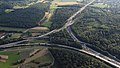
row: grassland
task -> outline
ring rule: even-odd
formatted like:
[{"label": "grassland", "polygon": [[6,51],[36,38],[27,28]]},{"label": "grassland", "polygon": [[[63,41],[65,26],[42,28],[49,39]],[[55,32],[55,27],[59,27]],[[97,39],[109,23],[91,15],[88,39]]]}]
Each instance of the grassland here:
[{"label": "grassland", "polygon": [[30,40],[27,42],[32,43],[47,43],[49,41],[45,40]]},{"label": "grassland", "polygon": [[100,8],[107,8],[111,7],[107,4],[103,3],[96,3],[93,5],[92,6]]},{"label": "grassland", "polygon": [[0,31],[10,32],[14,31],[13,32],[15,31],[16,32],[22,32],[27,29],[23,28],[18,28],[6,27],[0,27]]},{"label": "grassland", "polygon": [[[2,67],[3,68],[18,68],[16,67],[20,65],[19,64],[14,66],[12,64],[16,62],[18,60],[23,59],[27,57],[28,57],[29,53],[33,51],[35,49],[41,49],[41,51],[44,47],[39,46],[35,47],[37,46],[30,47],[32,46],[27,46],[23,47],[16,47],[7,49],[4,51],[0,52],[0,55],[7,55],[9,57],[7,61],[8,62],[3,63],[5,62],[0,62],[0,68]],[[47,54],[43,56],[36,59],[35,58],[35,62],[39,62],[44,64],[45,63],[52,63],[53,62],[53,58],[52,58],[50,53],[47,53]],[[33,64],[32,67],[34,65],[39,66],[35,64],[36,63],[31,62],[26,65],[29,65]],[[42,64],[41,63],[41,65],[42,65]]]},{"label": "grassland", "polygon": [[[25,65],[28,67],[39,68],[44,68],[42,67],[47,68],[53,63],[54,60],[50,53],[47,53],[47,54],[43,56],[38,58],[31,62]],[[40,64],[35,64],[38,63]]]},{"label": "grassland", "polygon": [[23,34],[19,33],[13,33],[10,38],[16,38],[14,39],[19,38],[21,38],[19,37]]},{"label": "grassland", "polygon": [[45,22],[40,25],[42,25],[46,27],[50,27],[50,26],[52,22],[48,21],[49,22]]},{"label": "grassland", "polygon": [[5,68],[12,68],[12,63],[16,62],[20,57],[20,55],[18,55],[18,51],[16,52],[11,52],[13,51],[9,52],[0,52],[0,54],[4,55],[8,55],[9,57],[6,63],[0,62],[0,67]]},{"label": "grassland", "polygon": [[43,26],[50,27],[52,23],[50,20],[53,14],[57,7],[54,3],[56,1],[54,0],[51,4],[49,8],[49,12],[50,11],[48,15],[46,20],[41,24]]}]

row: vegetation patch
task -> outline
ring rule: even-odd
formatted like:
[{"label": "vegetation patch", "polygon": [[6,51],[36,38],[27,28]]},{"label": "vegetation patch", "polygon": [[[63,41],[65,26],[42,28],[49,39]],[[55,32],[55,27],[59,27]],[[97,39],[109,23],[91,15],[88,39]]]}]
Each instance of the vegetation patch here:
[{"label": "vegetation patch", "polygon": [[[65,49],[61,49],[53,48],[54,49],[50,49],[50,50],[53,55],[55,59],[55,65],[57,62],[57,68],[105,68],[110,68],[110,66],[106,64],[101,61],[98,60],[94,58],[79,52],[74,51]],[[56,68],[56,67],[53,66],[53,68]]]},{"label": "vegetation patch", "polygon": [[92,6],[100,8],[109,8],[111,6],[105,3],[96,3],[93,5]]},{"label": "vegetation patch", "polygon": [[1,13],[0,18],[0,26],[5,27],[9,27],[24,28],[29,28],[33,27],[38,26],[38,22],[42,19],[46,11],[48,11],[49,5],[48,3],[37,3],[29,6],[29,7],[22,9],[14,9],[14,11],[12,10],[13,8],[14,7],[10,5],[12,4],[8,1],[7,5],[6,2],[3,2],[0,6],[0,15]]},{"label": "vegetation patch", "polygon": [[7,55],[9,57],[7,61],[5,63],[1,62],[0,63],[0,67],[5,68],[12,68],[12,64],[18,60],[20,59],[20,55],[18,54],[18,50],[17,52],[0,52],[0,54],[5,55]]}]

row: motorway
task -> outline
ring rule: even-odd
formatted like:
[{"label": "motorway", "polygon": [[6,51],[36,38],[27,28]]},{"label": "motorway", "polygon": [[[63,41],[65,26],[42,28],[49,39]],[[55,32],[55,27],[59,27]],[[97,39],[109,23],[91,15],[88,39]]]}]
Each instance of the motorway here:
[{"label": "motorway", "polygon": [[[69,46],[57,44],[41,43],[31,43],[27,44],[21,44],[13,45],[4,47],[2,48],[13,47],[18,46],[16,47],[21,46],[42,46],[55,47],[60,47],[73,50],[84,53],[97,58],[107,63],[116,67],[116,68],[120,68],[120,63],[113,60],[108,57],[103,55],[99,53],[100,54],[95,54],[89,51],[77,48]],[[1,48],[1,47],[0,46],[0,48]]]},{"label": "motorway", "polygon": [[[56,33],[62,30],[67,28],[67,30],[72,38],[75,40],[73,41],[82,42],[78,40],[71,31],[69,27],[70,26],[74,24],[73,18],[74,18],[79,14],[85,9],[86,9],[86,7],[93,3],[95,0],[94,0],[92,1],[86,5],[81,8],[80,9],[79,11],[74,14],[69,18],[64,26],[59,29],[55,29],[43,35],[36,37],[30,37],[26,39],[30,40],[28,39],[35,39],[43,37],[49,35],[53,33]],[[90,51],[81,50],[73,47],[65,46],[66,45],[62,46],[64,45],[59,45],[59,47],[64,47],[65,48],[72,49],[82,52],[86,53],[93,56],[106,62],[118,68],[120,68],[120,63],[114,60],[109,58],[109,57],[103,55],[87,47],[89,50]],[[18,45],[14,45],[25,41],[27,41],[27,40],[23,40],[21,41],[20,41],[8,44],[2,45],[0,47],[1,48],[11,47],[16,46],[20,46]],[[86,49],[86,46],[82,46],[85,47]],[[30,45],[32,44],[27,44]]]},{"label": "motorway", "polygon": [[43,37],[51,34],[54,33],[60,32],[60,31],[65,29],[70,26],[74,24],[75,23],[71,21],[73,21],[73,17],[74,18],[79,14],[91,4],[96,0],[92,0],[92,1],[81,8],[79,9],[81,10],[79,10],[68,19],[67,20],[66,24],[62,27],[59,29],[55,29],[45,34],[41,35],[37,37],[29,37],[29,39],[34,39]]},{"label": "motorway", "polygon": [[28,40],[22,40],[20,41],[19,41],[7,44],[1,45],[0,44],[0,48],[10,47],[16,44],[21,43],[26,41]]},{"label": "motorway", "polygon": [[70,27],[69,27],[66,29],[68,33],[74,41],[81,43],[82,46],[84,50],[81,51],[83,52],[93,56],[97,58],[110,64],[118,68],[120,68],[120,62],[117,61],[106,56],[98,52],[97,52],[94,50],[86,46],[87,45],[91,45],[91,44],[83,42],[77,39],[73,33]]}]

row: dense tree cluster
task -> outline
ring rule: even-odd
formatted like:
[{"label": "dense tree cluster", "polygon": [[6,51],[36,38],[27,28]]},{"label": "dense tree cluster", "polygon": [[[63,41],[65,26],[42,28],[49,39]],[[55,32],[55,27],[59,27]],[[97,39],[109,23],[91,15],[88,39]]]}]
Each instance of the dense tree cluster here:
[{"label": "dense tree cluster", "polygon": [[[76,23],[72,26],[72,30],[79,40],[84,41],[84,42],[92,44],[91,46],[87,45],[90,47],[94,49],[95,50],[99,51],[99,52],[104,54],[108,56],[109,54],[109,56],[114,55],[111,57],[115,58],[119,58],[120,60],[120,45],[119,47],[120,43],[120,15],[119,13],[115,13],[109,9],[104,9],[92,7],[90,7],[88,8],[81,13],[83,14],[78,15],[76,19]],[[66,9],[57,9],[52,19],[53,22],[51,26],[51,29],[59,28],[65,24],[66,19],[70,17],[70,15],[71,15],[80,8],[79,6],[77,7],[72,6],[61,6],[65,8]],[[60,33],[52,35],[51,36],[51,41],[55,43],[63,43],[61,44],[68,42],[70,41],[71,42],[66,36],[68,36],[68,33],[64,34],[65,32],[64,30],[64,33]],[[73,9],[71,10],[70,11],[70,7]],[[65,41],[62,41],[63,40]]]},{"label": "dense tree cluster", "polygon": [[[63,8],[59,8],[55,10],[57,11],[55,11],[53,16],[51,20],[52,22],[52,26],[51,24],[50,30],[61,28],[65,23],[68,18],[78,10],[78,8],[79,8],[81,7],[77,5],[69,6],[71,5],[67,6],[58,6]],[[73,40],[65,30],[59,32],[58,33],[52,34],[50,36],[50,43],[54,43],[59,44],[70,46],[78,48],[81,48],[81,45],[78,43],[73,41]]]},{"label": "dense tree cluster", "polygon": [[61,27],[65,24],[66,20],[78,10],[79,7],[80,9],[80,6],[76,6],[75,5],[71,6],[59,6],[57,7],[62,7],[64,8],[59,8],[55,10],[54,15],[52,17],[51,22],[52,20],[51,28],[49,29],[53,30],[51,29],[56,29]]},{"label": "dense tree cluster", "polygon": [[[12,6],[8,3],[9,4],[4,3],[0,5],[0,26],[11,27],[15,27],[19,28],[17,27],[27,28],[37,26],[39,21],[42,19],[46,11],[48,11],[49,7],[49,4],[38,3],[30,6],[28,8],[20,9],[13,9]],[[12,12],[6,13],[5,10],[7,9],[12,9],[14,10]]]},{"label": "dense tree cluster", "polygon": [[49,43],[61,44],[64,45],[78,48],[83,48],[80,46],[82,45],[77,42],[73,41],[74,40],[70,37],[66,31],[63,31],[53,34],[50,35],[50,41],[49,39],[50,42]]},{"label": "dense tree cluster", "polygon": [[[111,67],[100,61],[94,58],[89,56],[82,53],[76,52],[76,51],[61,49],[56,49],[52,48],[54,49],[50,49],[50,51],[54,57],[55,58],[55,62],[56,62],[58,67],[57,68],[111,68]],[[56,68],[56,67],[53,66],[53,68]]]},{"label": "dense tree cluster", "polygon": [[100,52],[102,51],[107,54],[108,53],[112,54],[113,56],[119,58],[120,60],[120,45],[119,47],[120,43],[120,14],[116,13],[114,13],[111,11],[109,11],[105,9],[90,8],[83,12],[82,15],[78,20],[73,27],[73,31],[78,38],[83,41],[91,44],[94,44],[90,47],[96,50],[99,50]]}]

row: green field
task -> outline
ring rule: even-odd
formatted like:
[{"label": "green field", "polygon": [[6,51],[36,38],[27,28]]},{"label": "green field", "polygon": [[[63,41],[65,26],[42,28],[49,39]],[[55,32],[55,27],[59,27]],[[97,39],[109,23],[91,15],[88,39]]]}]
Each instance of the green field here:
[{"label": "green field", "polygon": [[47,27],[51,27],[50,26],[52,22],[48,21],[50,22],[44,22],[40,25]]},{"label": "green field", "polygon": [[42,62],[48,62],[49,63],[53,61],[53,58],[52,57],[49,53],[45,55],[35,60],[35,61]]},{"label": "green field", "polygon": [[[0,62],[0,68],[2,67],[2,68],[16,68],[18,65],[13,66],[12,64],[15,63],[16,61],[25,58],[29,55],[30,52],[32,52],[34,49],[43,49],[44,47],[40,47],[38,46],[38,47],[35,46],[35,47],[33,46],[33,47],[30,47],[30,46],[25,46],[25,47],[15,47],[15,48],[10,48],[10,49],[7,49],[8,51],[5,52],[0,52],[0,55],[7,55],[8,56],[8,59],[7,62]],[[49,63],[52,62],[52,59],[51,57],[50,54],[46,54],[46,55],[44,55],[44,56],[37,59],[39,62],[43,62],[44,61],[44,62],[47,62],[48,61]],[[11,50],[13,50],[12,52]],[[28,50],[27,49],[28,49]],[[10,50],[10,51],[9,51]],[[39,60],[38,60],[39,59]]]},{"label": "green field", "polygon": [[[57,6],[56,5],[52,3],[49,8],[50,12],[46,20],[42,23],[40,24],[43,26],[50,27],[52,23],[51,21],[50,21],[52,16],[54,12],[57,8]],[[56,1],[58,0],[54,0],[54,2]]]},{"label": "green field", "polygon": [[47,43],[49,41],[45,40],[29,40],[28,43]]},{"label": "green field", "polygon": [[[45,67],[43,68],[48,68],[50,64],[52,63],[54,59],[53,58],[50,54],[51,53],[47,53],[47,54],[43,56],[38,58],[31,62],[27,64],[26,63],[27,67],[36,68],[42,68]],[[36,64],[36,63],[40,63],[41,64]],[[38,67],[38,66],[39,66],[40,67]],[[48,67],[47,67],[47,66],[48,66]]]},{"label": "green field", "polygon": [[22,32],[26,30],[25,28],[18,28],[6,27],[0,27],[0,31],[8,31],[9,33],[9,31]]},{"label": "green field", "polygon": [[111,7],[107,4],[103,3],[96,3],[93,5],[91,6],[102,8],[107,8]]},{"label": "green field", "polygon": [[12,63],[16,62],[20,57],[20,55],[18,55],[18,52],[0,52],[1,55],[8,55],[9,57],[6,63],[0,62],[0,68],[2,67],[3,68],[12,68]]}]

